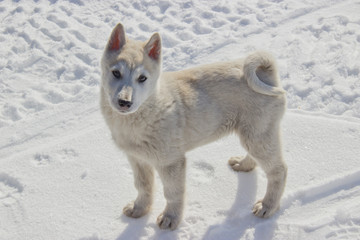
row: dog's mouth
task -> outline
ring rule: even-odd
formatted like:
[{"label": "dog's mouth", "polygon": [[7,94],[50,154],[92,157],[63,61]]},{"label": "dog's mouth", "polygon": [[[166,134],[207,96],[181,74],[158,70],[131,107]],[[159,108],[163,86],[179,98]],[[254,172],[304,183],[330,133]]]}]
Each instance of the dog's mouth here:
[{"label": "dog's mouth", "polygon": [[129,109],[118,109],[118,112],[124,115],[126,115],[131,113],[133,112]]}]

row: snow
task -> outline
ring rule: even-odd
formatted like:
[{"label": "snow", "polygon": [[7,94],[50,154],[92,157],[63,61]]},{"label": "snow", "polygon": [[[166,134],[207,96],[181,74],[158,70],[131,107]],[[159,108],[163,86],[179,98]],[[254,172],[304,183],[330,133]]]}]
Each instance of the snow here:
[{"label": "snow", "polygon": [[[38,239],[72,239],[81,240],[121,239],[360,239],[360,24],[360,0],[342,0],[297,1],[293,0],[223,1],[178,0],[174,1],[135,0],[131,1],[84,1],[80,0],[20,1],[0,0],[0,240]],[[200,64],[243,57],[254,50],[263,49],[271,51],[277,59],[283,86],[287,90],[288,110],[283,122],[284,153],[289,169],[287,183],[279,212],[269,219],[258,219],[252,215],[251,208],[254,202],[263,196],[266,188],[266,177],[260,168],[248,173],[235,173],[227,165],[227,160],[232,156],[246,153],[235,136],[230,136],[188,153],[186,207],[183,221],[176,231],[160,231],[154,222],[165,204],[161,184],[158,178],[153,210],[148,215],[139,219],[131,219],[122,215],[122,208],[136,196],[131,169],[124,154],[115,147],[98,107],[100,71],[99,62],[103,49],[112,29],[118,22],[122,22],[129,37],[145,41],[157,30],[163,38],[163,70],[178,70]]]}]

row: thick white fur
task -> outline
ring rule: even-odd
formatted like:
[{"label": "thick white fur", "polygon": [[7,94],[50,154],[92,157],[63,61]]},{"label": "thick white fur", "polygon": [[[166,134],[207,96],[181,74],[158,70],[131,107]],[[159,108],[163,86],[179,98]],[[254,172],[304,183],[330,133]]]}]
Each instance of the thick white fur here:
[{"label": "thick white fur", "polygon": [[[234,131],[240,138],[242,145],[248,152],[247,157],[233,157],[228,161],[235,171],[251,171],[258,163],[265,172],[268,179],[267,190],[264,198],[256,203],[253,209],[255,215],[261,217],[269,217],[278,209],[280,200],[286,181],[287,167],[283,160],[281,145],[280,122],[286,107],[285,95],[280,83],[273,58],[265,52],[258,52],[250,55],[244,60],[240,59],[234,61],[211,64],[176,72],[161,72],[161,38],[156,32],[147,43],[126,39],[122,25],[118,24],[112,33],[102,59],[101,110],[115,142],[127,155],[134,173],[135,184],[138,194],[136,200],[125,207],[123,212],[129,217],[139,217],[145,215],[150,209],[152,202],[154,175],[154,169],[157,171],[163,183],[167,205],[157,221],[161,229],[175,229],[181,220],[184,203],[186,158],[185,153],[194,148],[213,141]],[[132,103],[130,108],[119,107],[118,100],[123,98]],[[122,79],[115,79],[112,73],[113,69],[121,71]],[[145,75],[148,79],[141,84],[138,80],[140,75]],[[114,44],[118,39],[121,44]]]}]

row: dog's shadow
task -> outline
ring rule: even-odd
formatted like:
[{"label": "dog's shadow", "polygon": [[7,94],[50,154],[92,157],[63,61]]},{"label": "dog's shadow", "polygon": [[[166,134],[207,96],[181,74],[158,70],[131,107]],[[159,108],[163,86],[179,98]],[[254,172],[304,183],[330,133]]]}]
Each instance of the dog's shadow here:
[{"label": "dog's shadow", "polygon": [[144,236],[147,236],[147,239],[177,239],[177,237],[178,231],[174,231],[164,230],[159,229],[156,223],[149,223],[149,218],[151,218],[151,214],[147,214],[147,215],[137,219],[130,218],[124,215],[120,216],[122,222],[128,223],[127,227],[125,229],[116,239],[117,240],[130,240],[128,239],[134,240],[142,238],[144,238]]},{"label": "dog's shadow", "polygon": [[117,240],[137,239],[140,239],[144,234],[146,225],[148,224],[149,214],[137,219],[132,218],[128,217],[123,214],[122,214],[120,218],[122,222],[128,223],[127,227],[125,229],[116,239]]},{"label": "dog's shadow", "polygon": [[256,202],[257,184],[257,170],[247,173],[238,173],[238,184],[237,195],[226,219],[222,223],[210,226],[207,230],[203,237],[203,240],[220,239],[234,240],[242,238],[245,234],[252,234],[254,239],[262,240],[271,239],[277,226],[276,221],[277,215],[269,219],[262,219],[257,217],[252,214],[252,205]]},{"label": "dog's shadow", "polygon": [[[251,234],[255,240],[264,240],[271,239],[277,226],[277,222],[278,214],[277,214],[269,219],[262,219],[254,216],[251,211],[253,205],[256,201],[257,185],[257,170],[247,173],[238,173],[238,184],[236,197],[234,202],[230,209],[227,217],[222,223],[210,226],[207,230],[202,239],[204,240],[221,239],[233,240],[242,238],[245,234]],[[150,214],[138,219],[129,218],[123,215],[121,217],[121,221],[128,223],[126,228],[115,240],[139,239],[148,235],[150,239],[177,239],[178,231],[165,231],[158,229],[155,223],[151,224],[148,222]],[[148,230],[152,233],[147,233]]]}]

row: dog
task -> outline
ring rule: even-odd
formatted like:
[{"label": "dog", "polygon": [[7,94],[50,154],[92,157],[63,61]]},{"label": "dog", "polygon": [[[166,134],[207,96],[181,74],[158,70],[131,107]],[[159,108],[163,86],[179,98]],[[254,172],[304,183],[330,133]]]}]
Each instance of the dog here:
[{"label": "dog", "polygon": [[176,229],[182,218],[184,204],[185,186],[186,152],[232,133],[237,134],[243,147],[247,152],[246,157],[231,157],[229,163],[234,171],[251,171],[257,164],[265,171],[268,180],[266,193],[263,199],[255,203],[252,212],[259,217],[268,217],[277,212],[286,181],[287,169],[282,153],[280,123],[286,108],[286,94],[280,83],[275,62],[271,55],[265,52],[255,52],[244,59],[210,64],[175,72],[161,72],[162,61],[161,36],[155,32],[147,42],[140,42],[126,37],[123,25],[119,23],[113,30],[104,51],[101,62],[102,74],[100,94],[100,104],[102,113],[117,146],[126,154],[133,171],[135,186],[139,194],[135,200],[124,207],[123,212],[126,216],[137,218],[147,214],[152,204],[153,198],[154,170],[157,171],[163,184],[166,201],[165,209],[156,220],[161,229]]}]

